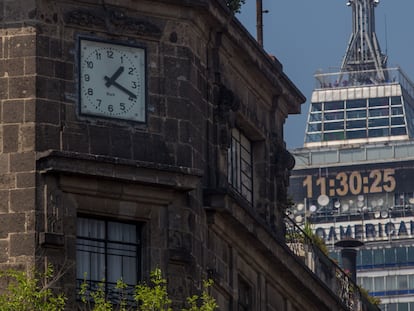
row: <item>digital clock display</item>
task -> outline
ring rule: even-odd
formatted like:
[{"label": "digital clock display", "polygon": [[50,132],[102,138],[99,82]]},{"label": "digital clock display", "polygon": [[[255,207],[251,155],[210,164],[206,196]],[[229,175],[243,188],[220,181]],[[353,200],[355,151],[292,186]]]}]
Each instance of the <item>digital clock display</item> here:
[{"label": "digital clock display", "polygon": [[322,195],[326,195],[332,197],[340,197],[352,195],[371,194],[386,192],[391,192],[395,191],[397,184],[395,176],[395,169],[391,168],[387,168],[385,169],[375,169],[368,171],[361,171],[357,170],[348,172],[344,171],[337,172],[335,175],[322,176],[314,175],[306,175],[303,177],[302,184],[307,198],[314,198]]}]

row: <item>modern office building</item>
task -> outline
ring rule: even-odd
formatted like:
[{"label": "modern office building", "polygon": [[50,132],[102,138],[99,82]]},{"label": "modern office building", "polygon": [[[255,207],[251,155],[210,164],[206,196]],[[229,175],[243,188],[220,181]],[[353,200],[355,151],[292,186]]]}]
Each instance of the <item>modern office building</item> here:
[{"label": "modern office building", "polygon": [[312,95],[305,136],[304,147],[292,151],[297,162],[290,178],[290,194],[294,202],[290,216],[298,223],[310,222],[318,235],[324,238],[333,256],[340,260],[335,243],[343,239],[354,238],[365,243],[359,250],[357,260],[357,282],[373,295],[381,299],[381,308],[385,311],[414,311],[414,95],[413,84],[400,68],[387,68],[387,56],[381,53],[375,33],[374,10],[380,1],[368,0],[351,0],[346,3],[353,9],[353,30],[340,71],[336,73],[319,73],[315,75],[317,85]]}]

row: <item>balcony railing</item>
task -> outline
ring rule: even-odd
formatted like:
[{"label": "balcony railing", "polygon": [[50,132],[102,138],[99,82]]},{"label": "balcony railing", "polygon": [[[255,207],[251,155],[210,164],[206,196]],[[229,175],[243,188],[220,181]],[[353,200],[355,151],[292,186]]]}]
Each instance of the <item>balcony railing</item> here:
[{"label": "balcony railing", "polygon": [[396,68],[391,68],[383,69],[387,80],[381,80],[375,79],[375,70],[356,71],[348,72],[334,72],[324,73],[319,71],[314,76],[316,80],[315,90],[334,88],[339,88],[358,87],[380,85],[400,84],[405,91],[409,94],[411,98],[414,98],[414,84],[400,68]]},{"label": "balcony railing", "polygon": [[314,239],[308,235],[288,217],[285,218],[286,234],[286,243],[295,256],[301,259],[306,266],[329,288],[339,297],[345,308],[351,311],[377,311],[381,309],[370,303],[367,298],[362,294],[360,289],[355,282],[351,279],[350,275],[340,268],[337,263],[330,258],[316,244]]}]

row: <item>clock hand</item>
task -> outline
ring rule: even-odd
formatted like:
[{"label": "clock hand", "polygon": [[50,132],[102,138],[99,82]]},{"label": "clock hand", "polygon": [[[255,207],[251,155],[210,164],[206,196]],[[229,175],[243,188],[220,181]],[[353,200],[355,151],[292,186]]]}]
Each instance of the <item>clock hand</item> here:
[{"label": "clock hand", "polygon": [[121,75],[124,70],[124,67],[122,66],[120,66],[114,74],[109,78],[106,75],[104,78],[106,81],[105,85],[106,87],[110,87],[111,85],[115,83],[116,79]]},{"label": "clock hand", "polygon": [[125,93],[131,97],[135,99],[138,97],[133,93],[118,83],[114,81],[111,81],[111,78],[109,78],[106,76],[103,78],[107,81],[105,85],[109,82],[112,83],[109,85],[112,85]]}]

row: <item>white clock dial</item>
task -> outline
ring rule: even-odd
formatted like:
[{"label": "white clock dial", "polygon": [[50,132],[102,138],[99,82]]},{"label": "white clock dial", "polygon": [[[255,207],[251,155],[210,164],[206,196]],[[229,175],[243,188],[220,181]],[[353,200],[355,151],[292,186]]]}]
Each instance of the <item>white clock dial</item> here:
[{"label": "white clock dial", "polygon": [[84,39],[80,39],[79,87],[80,97],[80,112],[81,114],[142,122],[146,122],[146,108],[145,101],[146,97],[145,56],[145,49],[132,46]]}]

